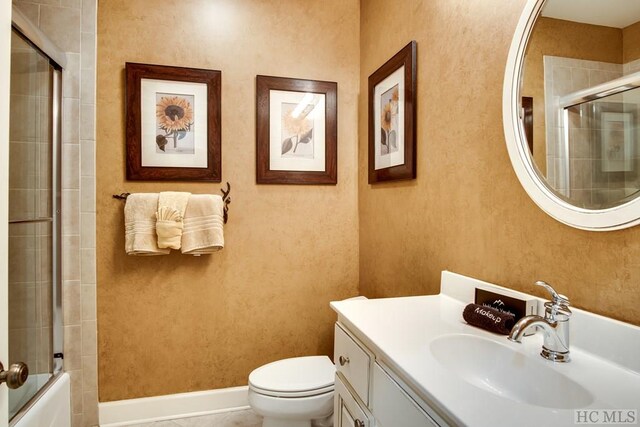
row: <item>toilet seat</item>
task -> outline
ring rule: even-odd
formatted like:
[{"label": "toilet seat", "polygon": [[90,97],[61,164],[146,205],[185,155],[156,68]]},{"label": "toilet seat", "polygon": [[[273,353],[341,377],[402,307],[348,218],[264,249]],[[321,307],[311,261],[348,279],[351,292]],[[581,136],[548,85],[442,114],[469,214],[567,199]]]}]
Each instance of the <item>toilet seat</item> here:
[{"label": "toilet seat", "polygon": [[249,386],[253,391],[267,396],[291,398],[313,396],[331,392],[334,388],[335,367],[327,356],[310,356],[285,359],[270,363],[254,370],[249,376]]}]

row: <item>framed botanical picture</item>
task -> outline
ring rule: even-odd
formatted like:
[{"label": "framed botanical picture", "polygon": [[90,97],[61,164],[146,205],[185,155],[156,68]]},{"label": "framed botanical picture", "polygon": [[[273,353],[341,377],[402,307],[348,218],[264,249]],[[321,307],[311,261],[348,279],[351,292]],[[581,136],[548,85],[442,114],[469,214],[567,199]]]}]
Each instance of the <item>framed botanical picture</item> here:
[{"label": "framed botanical picture", "polygon": [[412,41],[371,75],[368,81],[368,114],[369,158],[368,183],[397,180],[412,179],[416,177],[416,55],[417,47],[416,42]]},{"label": "framed botanical picture", "polygon": [[603,111],[600,115],[601,151],[601,164],[603,172],[629,172],[634,169],[635,157],[634,149],[635,141],[633,133],[636,126],[634,116],[632,112],[610,111]]},{"label": "framed botanical picture", "polygon": [[256,76],[256,142],[257,146],[256,169],[256,178],[258,184],[337,184],[337,83],[331,82],[263,76]]},{"label": "framed botanical picture", "polygon": [[126,140],[127,180],[180,180],[221,182],[221,71],[132,63],[126,63]]}]

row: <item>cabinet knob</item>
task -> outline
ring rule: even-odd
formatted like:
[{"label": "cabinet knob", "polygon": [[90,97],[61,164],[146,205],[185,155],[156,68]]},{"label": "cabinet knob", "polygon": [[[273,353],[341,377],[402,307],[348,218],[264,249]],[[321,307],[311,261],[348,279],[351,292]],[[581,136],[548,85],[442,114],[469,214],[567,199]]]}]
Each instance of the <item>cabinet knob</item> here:
[{"label": "cabinet knob", "polygon": [[[350,361],[348,357],[340,356],[339,359],[339,364],[342,366],[344,366],[350,362],[348,361]],[[359,427],[358,425],[357,427]]]},{"label": "cabinet knob", "polygon": [[361,420],[357,419],[354,422],[354,427],[365,427],[365,423]]}]

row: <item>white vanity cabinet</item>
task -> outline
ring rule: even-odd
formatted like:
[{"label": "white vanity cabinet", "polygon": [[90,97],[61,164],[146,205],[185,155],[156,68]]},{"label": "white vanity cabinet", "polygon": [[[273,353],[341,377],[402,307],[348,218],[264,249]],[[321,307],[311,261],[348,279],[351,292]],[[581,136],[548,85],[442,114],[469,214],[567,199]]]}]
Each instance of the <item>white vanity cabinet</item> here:
[{"label": "white vanity cabinet", "polygon": [[339,427],[425,427],[440,426],[421,408],[428,405],[417,403],[408,387],[387,367],[377,359],[375,354],[358,340],[343,324],[335,323],[335,342],[334,359],[336,367],[334,413],[334,426]]}]

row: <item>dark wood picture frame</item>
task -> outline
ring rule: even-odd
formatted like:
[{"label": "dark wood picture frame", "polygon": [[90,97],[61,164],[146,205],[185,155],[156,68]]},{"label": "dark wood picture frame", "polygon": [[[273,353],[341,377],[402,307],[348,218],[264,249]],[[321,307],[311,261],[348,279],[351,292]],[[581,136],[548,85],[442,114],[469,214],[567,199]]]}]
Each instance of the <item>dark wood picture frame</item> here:
[{"label": "dark wood picture frame", "polygon": [[[331,82],[257,75],[256,81],[256,180],[258,184],[291,184],[314,185],[335,185],[337,181],[337,82]],[[271,97],[271,91],[278,91],[323,94],[325,98],[324,128],[325,132],[325,163],[323,171],[275,170],[271,168],[270,159],[270,152],[271,144],[281,144],[281,141],[271,141],[271,113],[270,109]]]},{"label": "dark wood picture frame", "polygon": [[530,152],[533,157],[534,150],[533,127],[533,97],[524,97],[523,95],[522,100],[523,120],[522,118],[525,134]]},{"label": "dark wood picture frame", "polygon": [[[145,64],[127,62],[125,66],[126,88],[126,174],[128,180],[164,180],[221,182],[221,71],[212,70]],[[207,167],[142,166],[142,100],[141,85],[143,79],[207,84],[207,97],[206,101],[207,133],[206,137],[207,155]]]},{"label": "dark wood picture frame", "polygon": [[[377,70],[369,76],[368,84],[368,180],[370,184],[387,181],[404,180],[416,178],[416,111],[417,107],[416,94],[417,62],[416,64],[417,46],[416,41],[412,41]],[[404,123],[398,125],[404,128],[404,163],[402,164],[375,170],[375,134],[378,130],[374,129],[375,123],[374,111],[375,93],[376,86],[392,74],[404,65]]]}]

